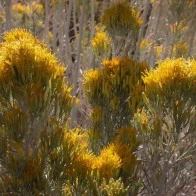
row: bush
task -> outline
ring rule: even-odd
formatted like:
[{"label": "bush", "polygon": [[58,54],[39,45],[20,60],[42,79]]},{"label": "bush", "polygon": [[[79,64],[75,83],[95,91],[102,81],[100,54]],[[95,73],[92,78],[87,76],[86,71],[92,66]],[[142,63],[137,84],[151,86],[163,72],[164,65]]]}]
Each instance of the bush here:
[{"label": "bush", "polygon": [[39,193],[48,194],[52,191],[52,184],[56,184],[59,179],[49,175],[52,170],[50,156],[56,152],[61,144],[64,133],[64,128],[67,122],[68,116],[74,99],[70,94],[71,89],[67,87],[64,75],[65,71],[64,66],[60,64],[46,47],[45,45],[40,42],[25,30],[19,29],[15,29],[5,34],[4,41],[1,46],[0,63],[0,124],[0,160],[2,184],[3,193],[8,193],[34,195]]}]

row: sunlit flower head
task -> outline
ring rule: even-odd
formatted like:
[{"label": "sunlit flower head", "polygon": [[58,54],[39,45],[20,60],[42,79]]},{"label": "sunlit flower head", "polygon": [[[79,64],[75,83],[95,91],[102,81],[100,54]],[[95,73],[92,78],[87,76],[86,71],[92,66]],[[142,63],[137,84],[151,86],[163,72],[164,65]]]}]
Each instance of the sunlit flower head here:
[{"label": "sunlit flower head", "polygon": [[25,11],[26,7],[27,6],[20,4],[22,3],[16,3],[18,4],[13,4],[12,6],[12,10],[21,14],[25,14],[26,10]]},{"label": "sunlit flower head", "polygon": [[146,86],[146,90],[145,92],[150,101],[154,101],[160,98],[164,100],[169,104],[172,100],[177,101],[175,100],[185,98],[188,99],[195,96],[195,92],[195,77],[194,72],[196,65],[195,60],[188,60],[181,58],[177,59],[168,59],[164,61],[161,61],[156,69],[149,72],[146,72],[145,77],[144,75],[143,80]]},{"label": "sunlit flower head", "polygon": [[96,159],[94,164],[94,168],[96,169],[100,172],[101,176],[106,178],[110,178],[117,175],[121,166],[121,160],[117,153],[115,151],[115,146],[112,144],[107,147],[106,147],[101,151],[99,156]]},{"label": "sunlit flower head", "polygon": [[68,148],[73,149],[77,149],[81,152],[85,152],[87,149],[88,145],[87,141],[88,137],[87,133],[83,133],[79,128],[77,128],[71,131],[66,132],[64,136],[64,144],[69,146],[68,147]]},{"label": "sunlit flower head", "polygon": [[110,40],[108,36],[104,30],[102,29],[96,33],[92,41],[92,45],[95,53],[99,56],[104,57],[106,58],[109,54],[111,45]]},{"label": "sunlit flower head", "polygon": [[[14,29],[9,32],[5,34],[4,38],[5,42],[2,43],[0,59],[0,80],[6,79],[7,81],[11,77],[19,77],[15,74],[21,75],[24,83],[32,79],[32,81],[37,82],[41,79],[47,81],[51,78],[61,77],[63,80],[65,69],[65,67],[59,63],[52,53],[48,50],[46,46],[40,42],[32,35],[28,31],[21,29]],[[32,78],[32,73],[34,74]]]}]

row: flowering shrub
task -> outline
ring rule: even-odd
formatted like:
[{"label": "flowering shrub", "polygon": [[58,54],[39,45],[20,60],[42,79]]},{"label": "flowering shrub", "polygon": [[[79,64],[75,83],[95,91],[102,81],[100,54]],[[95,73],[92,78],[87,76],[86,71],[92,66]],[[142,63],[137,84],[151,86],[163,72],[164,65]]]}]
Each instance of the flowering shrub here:
[{"label": "flowering shrub", "polygon": [[141,94],[144,89],[144,86],[141,79],[142,73],[148,67],[143,63],[135,63],[132,59],[126,58],[115,58],[111,60],[103,60],[103,67],[99,69],[87,71],[84,76],[84,89],[89,100],[93,107],[92,113],[93,125],[93,129],[101,139],[102,144],[106,144],[111,141],[116,134],[116,132],[119,128],[128,126],[130,123],[130,119],[133,115],[137,108],[142,105],[142,96]]},{"label": "flowering shrub", "polygon": [[105,24],[106,30],[112,36],[110,37],[117,36],[126,36],[131,31],[135,34],[137,34],[139,30],[141,24],[141,20],[137,11],[137,10],[130,6],[128,2],[124,1],[120,2],[118,2],[111,5],[111,7],[110,7],[104,11],[104,13],[102,17],[102,22],[104,26]]},{"label": "flowering shrub", "polygon": [[84,89],[89,100],[92,106],[92,127],[90,133],[90,140],[93,150],[97,153],[111,142],[116,152],[122,161],[119,174],[126,186],[130,186],[129,192],[133,195],[137,193],[138,189],[132,185],[131,179],[137,179],[136,164],[136,156],[133,154],[136,150],[139,144],[139,142],[136,137],[136,130],[131,126],[130,122],[138,108],[142,106],[142,91],[145,89],[141,78],[144,71],[149,67],[144,63],[135,63],[132,59],[124,57],[125,58],[114,58],[111,60],[104,60],[102,68],[87,71],[84,76]]},{"label": "flowering shrub", "polygon": [[64,75],[65,70],[64,66],[60,65],[53,55],[49,52],[45,45],[40,42],[25,30],[19,29],[15,29],[5,34],[4,41],[1,46],[0,63],[0,109],[0,131],[1,135],[0,140],[0,162],[2,174],[0,175],[3,182],[1,189],[5,194],[13,192],[19,194],[25,195],[42,193],[45,194],[50,194],[52,190],[52,186],[49,190],[50,183],[57,183],[56,179],[61,176],[52,177],[45,174],[51,172],[48,161],[50,156],[58,151],[58,147],[62,142],[62,138],[64,134],[64,127],[68,118],[68,115],[74,100],[70,93],[71,88],[67,87]]},{"label": "flowering shrub", "polygon": [[147,194],[163,194],[168,195],[172,194],[176,195],[182,188],[187,183],[191,180],[193,173],[191,171],[194,167],[194,153],[196,149],[195,140],[195,130],[196,126],[195,121],[196,114],[195,112],[196,98],[195,94],[196,90],[195,88],[196,74],[195,75],[196,64],[195,60],[188,60],[182,59],[170,59],[160,62],[156,69],[148,72],[146,74],[143,78],[145,85],[144,99],[147,110],[144,110],[140,113],[136,114],[137,128],[140,140],[142,144],[140,153],[141,163],[143,174],[141,177]]},{"label": "flowering shrub", "polygon": [[[69,114],[75,99],[71,94],[71,89],[67,85],[64,75],[66,70],[51,53],[46,46],[24,29],[15,29],[4,34],[3,41],[0,45],[0,190],[2,194],[37,195],[51,195],[55,194],[70,195],[138,195],[139,191],[148,195],[176,195],[185,184],[192,179],[195,160],[194,153],[196,149],[195,135],[196,75],[196,65],[195,60],[175,59],[169,59],[158,62],[158,68],[148,71],[148,66],[142,62],[137,62],[127,57],[117,57],[110,60],[103,60],[102,67],[87,71],[84,75],[84,89],[92,107],[91,117],[92,123],[90,130],[83,130],[78,127],[69,129]],[[103,40],[94,38],[94,47],[102,51],[105,46],[106,33],[98,35]]]}]

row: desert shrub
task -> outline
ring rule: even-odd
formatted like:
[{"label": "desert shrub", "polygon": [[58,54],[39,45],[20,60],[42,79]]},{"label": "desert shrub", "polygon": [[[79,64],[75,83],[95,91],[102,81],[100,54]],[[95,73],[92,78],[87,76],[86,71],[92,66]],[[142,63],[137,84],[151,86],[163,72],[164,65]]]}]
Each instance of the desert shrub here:
[{"label": "desert shrub", "polygon": [[70,93],[70,88],[66,85],[66,81],[64,76],[65,72],[64,66],[60,64],[47,48],[45,45],[40,42],[28,32],[22,29],[14,29],[4,35],[4,41],[1,46],[0,63],[0,128],[0,159],[2,186],[3,193],[26,194],[28,195],[41,193],[46,194],[50,194],[52,190],[51,184],[56,184],[56,179],[47,174],[51,172],[51,163],[50,158],[54,152],[58,151],[59,145],[61,145],[64,132],[70,110],[74,100]]},{"label": "desert shrub", "polygon": [[[103,60],[103,67],[85,72],[83,82],[84,90],[92,107],[91,117],[92,123],[89,131],[77,127],[69,129],[69,114],[75,99],[71,94],[71,88],[67,86],[65,75],[65,68],[51,53],[46,46],[24,29],[14,29],[4,35],[0,48],[0,190],[2,194],[37,195],[109,195],[138,195],[139,191],[151,195],[175,195],[193,178],[195,165],[195,152],[196,148],[195,133],[196,125],[195,121],[196,89],[195,85],[196,79],[196,65],[195,60],[175,59],[169,59],[159,62],[156,69],[148,70],[148,66],[142,62],[137,62],[127,57],[117,57],[110,60]],[[104,41],[101,41],[101,47],[105,48]],[[94,46],[99,46],[97,40]],[[104,33],[103,40],[107,37]]]},{"label": "desert shrub", "polygon": [[[122,162],[123,158],[120,154],[120,147],[113,143],[106,145],[100,150],[99,154],[94,154],[89,147],[89,137],[88,132],[79,128],[69,129],[69,113],[74,102],[74,98],[70,93],[71,89],[67,86],[64,74],[65,70],[64,66],[60,64],[43,43],[39,42],[35,37],[25,30],[21,29],[14,29],[4,35],[4,41],[1,45],[0,64],[0,134],[0,179],[0,189],[3,194],[38,195],[38,194],[49,195],[53,194],[66,195],[100,195],[108,195],[112,193],[118,194],[127,192],[125,187],[119,179],[119,174],[122,167]],[[117,188],[112,191],[112,187]]]},{"label": "desert shrub", "polygon": [[114,144],[115,150],[121,159],[122,163],[119,175],[124,183],[125,186],[130,186],[129,192],[133,195],[137,194],[137,189],[134,183],[137,181],[137,164],[136,157],[134,153],[139,145],[139,142],[136,137],[136,131],[131,125],[130,121],[133,117],[135,112],[143,105],[142,98],[142,93],[144,89],[144,85],[141,78],[142,76],[142,72],[148,68],[145,63],[138,63],[127,57],[120,58],[114,58],[111,60],[103,60],[103,67],[93,70],[87,71],[84,76],[84,89],[89,100],[92,106],[92,111],[91,115],[92,119],[92,126],[89,134],[90,143],[94,152],[99,154],[100,150],[109,144]]},{"label": "desert shrub", "polygon": [[92,111],[93,135],[100,138],[101,145],[106,145],[113,140],[117,133],[120,128],[128,127],[130,124],[130,120],[133,116],[137,109],[142,106],[142,96],[141,94],[144,89],[143,83],[141,79],[142,73],[148,67],[143,63],[135,63],[132,59],[126,58],[115,58],[111,60],[104,60],[102,68],[87,71],[84,76],[84,89],[89,100],[92,106]]},{"label": "desert shrub", "polygon": [[137,121],[138,119],[137,128],[141,142],[141,150],[139,154],[142,161],[142,168],[143,174],[141,178],[147,194],[166,195],[175,195],[188,183],[192,180],[194,174],[195,160],[195,152],[196,148],[195,141],[195,134],[196,126],[195,119],[196,115],[195,110],[196,98],[195,93],[196,91],[195,86],[196,76],[195,74],[196,64],[195,60],[187,60],[180,58],[182,59],[170,59],[160,62],[156,69],[146,73],[143,79],[145,84],[145,89],[144,98],[146,106],[146,109],[136,115]]},{"label": "desert shrub", "polygon": [[141,23],[141,19],[140,19],[138,11],[133,7],[126,1],[122,1],[122,2],[113,3],[109,8],[104,11],[104,13],[102,17],[102,22],[105,27],[106,27],[106,31],[112,36],[110,37],[119,36],[127,36],[130,31],[131,31],[135,34],[134,35],[138,33]]}]

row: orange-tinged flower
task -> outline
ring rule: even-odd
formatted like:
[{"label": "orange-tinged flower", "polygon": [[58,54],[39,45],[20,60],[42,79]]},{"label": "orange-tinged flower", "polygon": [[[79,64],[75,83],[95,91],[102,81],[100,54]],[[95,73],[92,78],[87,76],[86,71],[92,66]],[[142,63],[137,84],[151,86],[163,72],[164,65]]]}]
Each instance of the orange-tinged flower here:
[{"label": "orange-tinged flower", "polygon": [[[180,99],[180,98],[188,96],[195,91],[194,84],[193,85],[195,76],[191,77],[190,73],[193,73],[192,70],[195,70],[196,65],[195,60],[186,60],[182,58],[178,58],[180,59],[168,59],[164,61],[159,62],[159,66],[156,69],[149,72],[146,72],[146,74],[143,78],[143,80],[146,86],[146,90],[145,93],[146,95],[151,101],[157,99],[156,97],[158,96],[164,100],[164,96],[169,103],[172,99]],[[189,79],[192,78],[192,80]]]},{"label": "orange-tinged flower", "polygon": [[76,169],[77,170],[80,172],[91,172],[93,169],[94,161],[96,157],[91,153],[87,151],[88,152],[84,152],[77,155],[76,160],[75,160],[73,165]]},{"label": "orange-tinged flower", "polygon": [[110,178],[117,175],[119,170],[121,166],[121,160],[117,153],[115,152],[115,148],[113,144],[111,144],[103,149],[100,153],[100,154],[96,159],[94,163],[94,168],[96,169],[100,172],[101,176],[106,178]]},{"label": "orange-tinged flower", "polygon": [[23,83],[29,81],[33,74],[35,81],[40,81],[40,79],[47,81],[51,78],[61,77],[63,81],[64,76],[65,68],[64,66],[59,64],[57,60],[48,50],[45,45],[40,42],[33,36],[27,31],[22,29],[13,29],[13,30],[5,34],[4,38],[5,42],[2,43],[1,53],[0,58],[0,81],[11,79],[12,77],[16,77],[16,79],[21,76],[21,80],[23,80]]}]

